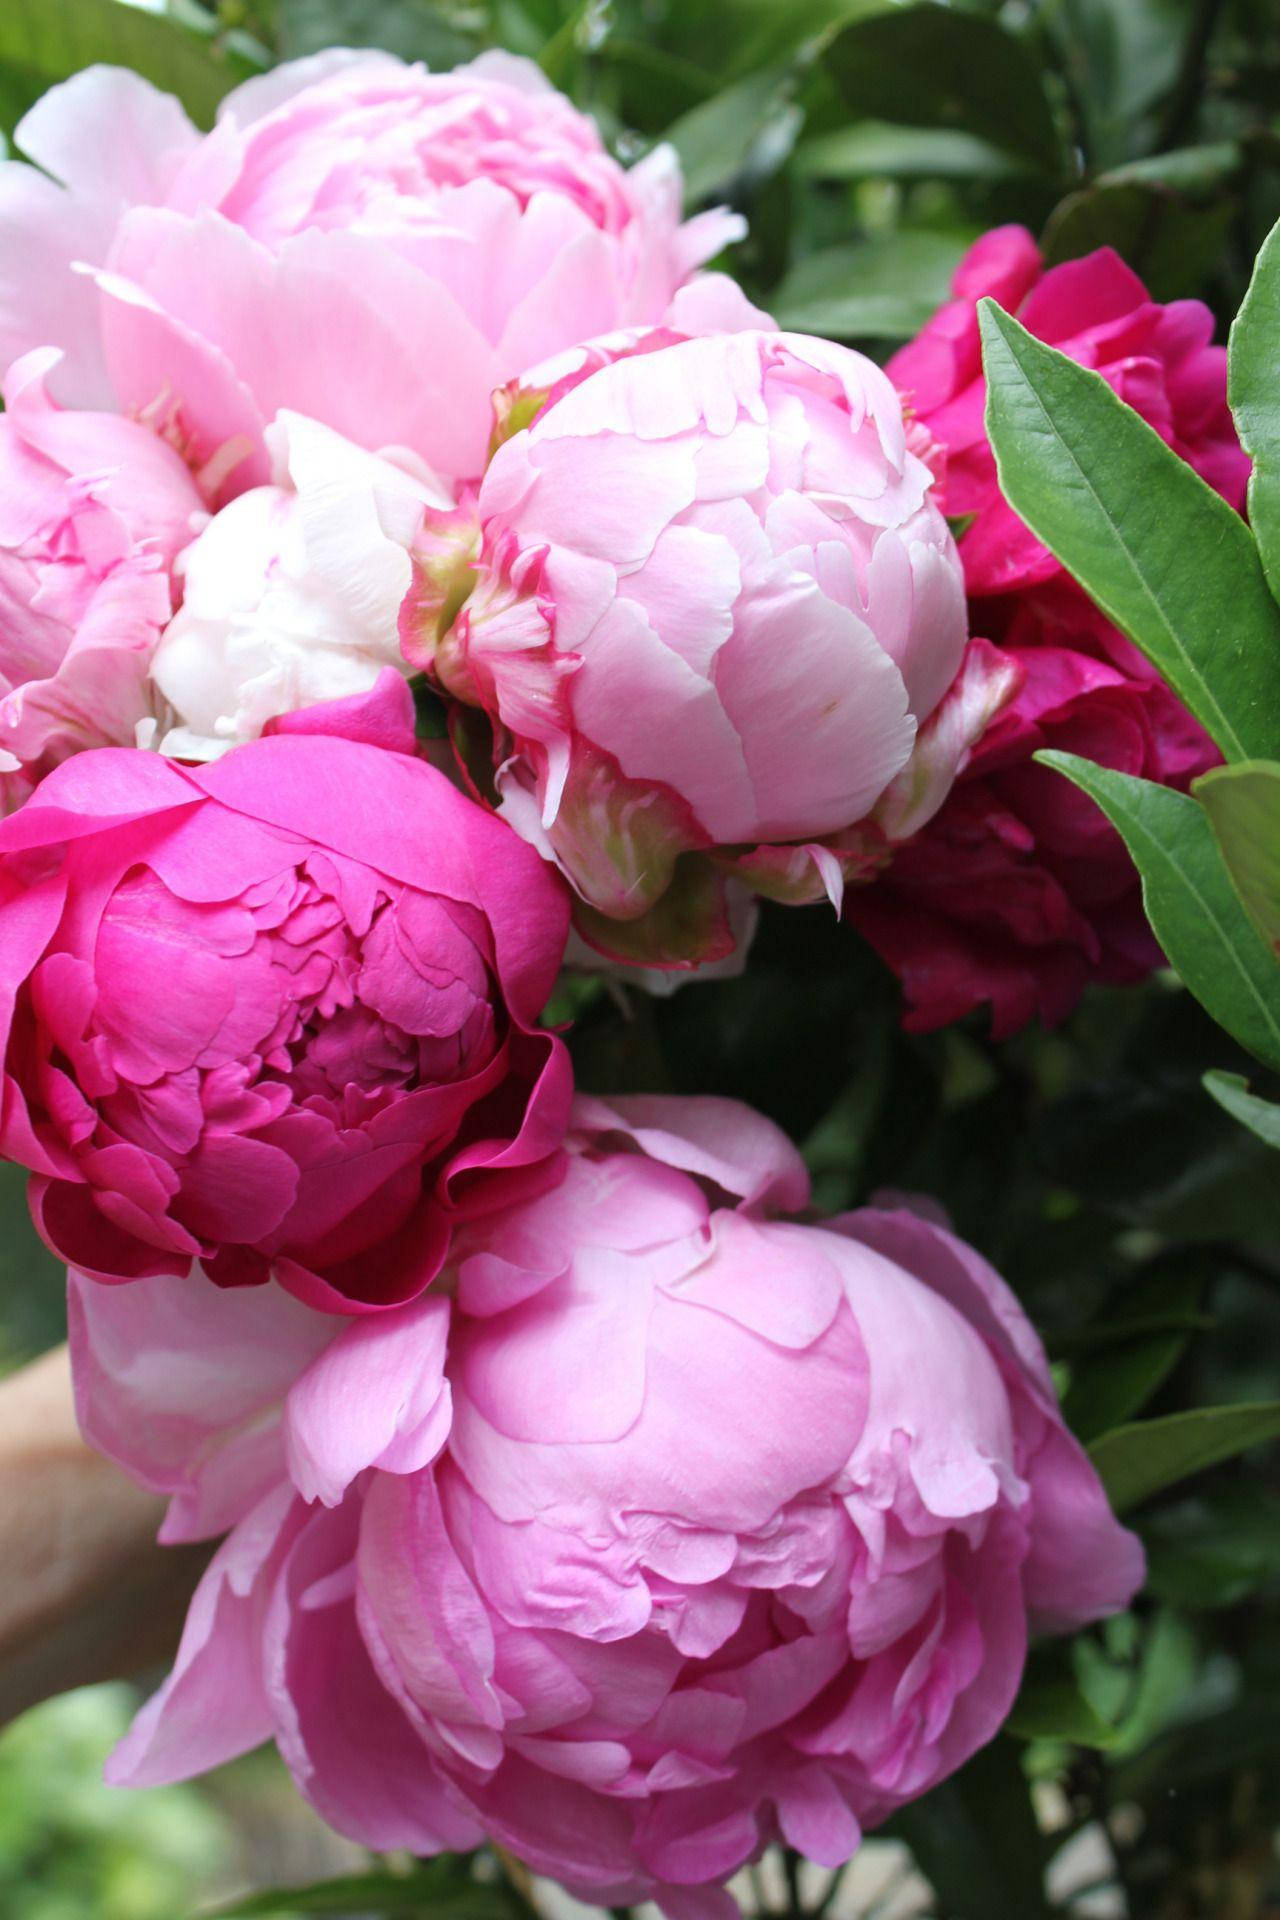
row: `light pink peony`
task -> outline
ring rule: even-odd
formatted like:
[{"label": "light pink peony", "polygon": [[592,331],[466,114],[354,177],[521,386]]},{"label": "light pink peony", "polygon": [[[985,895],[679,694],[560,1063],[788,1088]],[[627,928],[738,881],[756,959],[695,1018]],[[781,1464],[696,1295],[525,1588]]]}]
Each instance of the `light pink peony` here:
[{"label": "light pink peony", "polygon": [[274,1290],[219,1298],[192,1276],[109,1291],[72,1278],[73,1349],[81,1419],[92,1442],[172,1499],[165,1538],[198,1538],[234,1526],[196,1593],[174,1671],[112,1759],[110,1778],[142,1786],[191,1775],[273,1736],[304,1793],[332,1824],[370,1846],[428,1853],[490,1837],[585,1898],[607,1906],[653,1897],[674,1920],[723,1920],[737,1911],[722,1882],[779,1835],[822,1864],[844,1862],[868,1828],[951,1772],[994,1733],[1012,1704],[1031,1627],[1064,1630],[1126,1604],[1142,1577],[1141,1547],[1112,1517],[1093,1469],[1062,1423],[1041,1347],[1009,1290],[973,1251],[914,1213],[865,1211],[815,1226],[776,1220],[808,1199],[800,1158],[767,1121],[726,1101],[580,1100],[563,1184],[472,1228],[455,1245],[451,1303],[436,1295],[358,1325],[311,1312]]},{"label": "light pink peony", "polygon": [[260,734],[268,722],[301,709],[368,693],[389,666],[408,673],[398,642],[397,617],[413,576],[408,550],[425,504],[448,506],[448,497],[412,464],[372,455],[315,422],[285,412],[266,432],[274,463],[274,483],[239,495],[220,510],[179,559],[184,604],[165,629],[150,665],[158,711],[165,712],[159,748],[175,758],[206,760]]},{"label": "light pink peony", "polygon": [[16,806],[48,769],[82,747],[134,743],[138,726],[154,713],[147,666],[174,604],[173,561],[208,516],[188,471],[176,454],[144,428],[110,413],[63,411],[51,401],[46,386],[59,357],[50,351],[30,353],[11,368],[3,384],[5,410],[0,419],[0,808]]},{"label": "light pink peony", "polygon": [[536,416],[497,449],[479,489],[480,552],[455,593],[428,515],[417,591],[404,610],[405,648],[459,701],[482,708],[492,725],[502,814],[568,876],[579,897],[574,924],[593,946],[622,959],[679,967],[723,957],[734,944],[725,897],[729,878],[780,900],[840,899],[844,883],[882,865],[892,843],[932,813],[1006,688],[1006,670],[977,642],[967,657],[963,586],[953,541],[932,499],[930,470],[907,447],[899,401],[884,375],[860,354],[805,336],[749,331],[687,340],[661,333],[585,358],[543,396],[536,373],[511,403],[509,425]]},{"label": "light pink peony", "polygon": [[[315,1304],[354,1311],[409,1299],[434,1278],[457,1220],[554,1176],[571,1084],[563,1043],[533,1026],[560,964],[568,914],[555,878],[505,827],[410,753],[299,731],[256,741],[199,770],[129,749],[89,751],[56,768],[0,830],[0,1024],[5,1070],[0,1153],[30,1168],[33,1217],[56,1253],[108,1282],[187,1272],[197,1259],[222,1286],[277,1280]],[[385,690],[411,749],[411,700],[403,681],[388,673]],[[334,711],[320,708],[314,724],[334,725]]]},{"label": "light pink peony", "polygon": [[[594,127],[528,62],[497,53],[440,76],[382,54],[335,52],[285,65],[228,95],[213,133],[201,138],[173,100],[128,71],[93,67],[47,94],[19,125],[16,142],[44,172],[9,162],[0,177],[0,366],[31,346],[59,345],[67,354],[54,391],[75,406],[114,407],[155,424],[207,475],[214,498],[269,481],[262,429],[283,408],[320,420],[370,450],[404,444],[450,480],[479,475],[489,437],[491,390],[536,362],[598,332],[660,320],[699,264],[744,230],[738,216],[714,211],[682,224],[680,171],[669,148],[626,171],[607,154]],[[711,298],[733,297],[727,282]]]},{"label": "light pink peony", "polygon": [[1181,789],[1219,759],[1211,741],[1137,650],[1109,623],[1003,500],[986,434],[977,301],[989,294],[1038,336],[1099,373],[1234,507],[1242,509],[1249,468],[1227,406],[1225,349],[1211,345],[1213,317],[1199,301],[1156,304],[1130,269],[1107,248],[1044,273],[1038,250],[1026,230],[1005,226],[977,241],[957,271],[954,297],[887,369],[946,461],[941,493],[948,514],[975,517],[959,543],[974,627],[997,643],[1018,676],[1019,691],[981,743],[948,801],[878,884],[849,901],[848,912],[903,979],[910,1027],[937,1027],[989,1002],[996,1038],[1037,1017],[1052,1024],[1070,1012],[1088,980],[1135,981],[1161,961],[1143,912],[1138,877],[1120,839],[1091,801],[1030,756],[1041,747],[1059,747],[1116,769]]}]

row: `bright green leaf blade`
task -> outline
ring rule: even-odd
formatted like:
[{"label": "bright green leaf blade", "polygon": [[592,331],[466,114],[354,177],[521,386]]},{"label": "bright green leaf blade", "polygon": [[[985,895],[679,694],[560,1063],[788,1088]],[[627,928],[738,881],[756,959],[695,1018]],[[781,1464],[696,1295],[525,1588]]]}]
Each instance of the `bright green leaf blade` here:
[{"label": "bright green leaf blade", "polygon": [[833,338],[905,338],[916,332],[948,297],[952,275],[964,250],[966,235],[925,232],[903,232],[863,242],[824,249],[803,259],[771,297],[770,306],[780,326]]},{"label": "bright green leaf blade", "polygon": [[0,66],[25,87],[30,99],[84,67],[100,63],[129,67],[158,87],[177,96],[197,125],[209,126],[222,96],[255,69],[210,38],[203,37],[167,18],[115,0],[5,0],[0,9]]},{"label": "bright green leaf blade", "polygon": [[1044,91],[1041,69],[1024,44],[994,20],[924,0],[922,4],[896,7],[846,27],[827,45],[823,61],[853,113],[909,125],[952,129],[977,136],[1056,175],[1064,161],[1054,117]]},{"label": "bright green leaf blade", "polygon": [[1231,330],[1229,344],[1229,397],[1242,442],[1254,461],[1248,495],[1250,519],[1273,593],[1280,599],[1280,226],[1273,228],[1258,256],[1248,291]]},{"label": "bright green leaf blade", "polygon": [[1232,761],[1280,754],[1280,610],[1272,599],[1247,525],[1100,378],[1036,339],[989,299],[980,304],[988,394],[986,421],[1003,491],[1010,504],[1107,613],[1140,647]]},{"label": "bright green leaf blade", "polygon": [[1271,1147],[1280,1149],[1280,1107],[1249,1092],[1247,1081],[1240,1075],[1215,1070],[1204,1074],[1202,1083],[1209,1094],[1228,1113]]},{"label": "bright green leaf blade", "polygon": [[1077,756],[1045,750],[1035,758],[1065,774],[1094,799],[1122,835],[1141,876],[1146,915],[1168,959],[1193,994],[1226,1031],[1267,1064],[1280,1069],[1280,967],[1248,917],[1224,865],[1206,814],[1190,796],[1095,765]]},{"label": "bright green leaf blade", "polygon": [[1280,952],[1280,765],[1270,762],[1250,762],[1211,771],[1195,783],[1194,793],[1209,817],[1227,868],[1250,916],[1264,939]]},{"label": "bright green leaf blade", "polygon": [[1188,1476],[1226,1460],[1258,1444],[1280,1437],[1280,1402],[1270,1401],[1240,1405],[1202,1408],[1123,1426],[1101,1437],[1089,1449],[1090,1457],[1102,1480],[1115,1512],[1124,1513]]}]

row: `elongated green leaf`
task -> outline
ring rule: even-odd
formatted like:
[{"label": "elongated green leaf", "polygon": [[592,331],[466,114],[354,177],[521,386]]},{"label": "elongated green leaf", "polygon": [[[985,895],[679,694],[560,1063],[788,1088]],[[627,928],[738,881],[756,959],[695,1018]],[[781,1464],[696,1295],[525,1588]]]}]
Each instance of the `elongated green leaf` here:
[{"label": "elongated green leaf", "polygon": [[796,149],[796,166],[801,173],[819,179],[853,179],[880,176],[912,178],[1006,179],[1026,173],[1025,165],[995,144],[966,133],[943,129],[909,128],[876,120],[860,120],[835,131],[815,137]]},{"label": "elongated green leaf", "polygon": [[1107,769],[1073,755],[1044,750],[1037,759],[1067,775],[1099,804],[1123,837],[1141,875],[1146,915],[1172,966],[1214,1019],[1261,1060],[1280,1069],[1280,967],[1247,915],[1223,863],[1207,815],[1190,796]]},{"label": "elongated green leaf", "polygon": [[[1088,1442],[1138,1413],[1176,1364],[1196,1327],[1206,1323],[1196,1310],[1204,1282],[1198,1272],[1171,1275],[1163,1269],[1142,1282],[1124,1302],[1130,1314],[1113,1340],[1072,1366],[1071,1384],[1064,1401],[1064,1414],[1077,1437]],[[1105,1333],[1105,1326],[1095,1322],[1087,1331]],[[1156,1324],[1143,1326],[1146,1315]],[[1162,1325],[1156,1308],[1164,1308]]]},{"label": "elongated green leaf", "polygon": [[1020,155],[1050,173],[1058,173],[1064,160],[1053,114],[1043,88],[1041,70],[1024,44],[995,20],[924,0],[919,4],[896,7],[849,25],[826,46],[824,62],[848,106],[856,113],[910,125],[953,129],[983,138],[1006,152]]},{"label": "elongated green leaf", "polygon": [[1195,795],[1209,816],[1227,868],[1249,914],[1262,936],[1280,952],[1280,765],[1270,762],[1250,762],[1211,771],[1195,783]]},{"label": "elongated green leaf", "polygon": [[668,128],[666,138],[675,146],[684,171],[686,196],[691,203],[719,196],[741,179],[761,179],[787,159],[803,118],[792,101],[793,83],[785,67],[758,70],[680,117]]},{"label": "elongated green leaf", "polygon": [[89,65],[101,63],[130,67],[158,87],[177,96],[198,125],[209,126],[221,97],[255,69],[212,37],[201,36],[170,19],[115,0],[5,0],[0,9],[0,65],[6,77],[5,96],[24,107],[52,85]]},{"label": "elongated green leaf", "polygon": [[1254,463],[1248,491],[1250,518],[1273,593],[1280,599],[1280,226],[1276,224],[1256,260],[1250,287],[1231,330],[1229,345],[1229,397],[1240,436]]},{"label": "elongated green leaf", "polygon": [[966,244],[965,235],[902,232],[864,242],[822,250],[806,257],[784,281],[769,303],[780,326],[835,338],[904,338],[918,330],[948,296],[952,275]]},{"label": "elongated green leaf", "polygon": [[1280,1437],[1280,1400],[1239,1405],[1202,1408],[1118,1427],[1094,1442],[1088,1451],[1115,1511],[1121,1514],[1192,1474],[1219,1463],[1258,1444]]},{"label": "elongated green leaf", "polygon": [[367,1874],[346,1876],[310,1885],[264,1890],[203,1916],[200,1920],[273,1920],[274,1916],[298,1914],[349,1914],[413,1915],[422,1920],[511,1920],[516,1909],[507,1891],[499,1886],[470,1885],[441,1891],[435,1878],[426,1874],[398,1875],[376,1871]]},{"label": "elongated green leaf", "polygon": [[1203,1084],[1213,1099],[1228,1113],[1270,1146],[1280,1150],[1280,1106],[1249,1093],[1247,1081],[1241,1076],[1223,1071],[1209,1071],[1203,1077]]},{"label": "elongated green leaf", "polygon": [[1280,611],[1271,597],[1252,537],[1244,523],[1099,377],[1034,338],[989,299],[980,308],[988,388],[987,425],[1005,497],[1105,611],[1142,649],[1231,760],[1280,755]]}]

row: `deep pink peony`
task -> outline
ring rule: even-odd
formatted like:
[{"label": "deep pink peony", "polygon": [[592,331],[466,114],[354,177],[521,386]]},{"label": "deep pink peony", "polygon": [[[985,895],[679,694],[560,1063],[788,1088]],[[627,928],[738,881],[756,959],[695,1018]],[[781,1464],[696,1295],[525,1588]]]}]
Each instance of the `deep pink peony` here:
[{"label": "deep pink peony", "polygon": [[427,1853],[491,1838],[604,1906],[652,1897],[676,1920],[723,1920],[737,1911],[721,1883],[777,1836],[831,1866],[849,1857],[861,1832],[956,1768],[998,1729],[1018,1686],[1029,1628],[1067,1629],[1125,1604],[1142,1578],[1141,1547],[1111,1516],[1095,1473],[1062,1424],[1041,1346],[1007,1288],[973,1251],[914,1213],[865,1211],[813,1227],[774,1219],[805,1204],[808,1184],[796,1151],[762,1118],[722,1100],[580,1101],[567,1172],[558,1188],[464,1231],[450,1269],[452,1290],[356,1325],[309,1311],[276,1290],[217,1299],[192,1276],[109,1291],[72,1279],[73,1349],[82,1422],[91,1441],[173,1500],[164,1533],[175,1541],[233,1528],[195,1596],[173,1674],[137,1720],[109,1767],[115,1782],[142,1786],[191,1775],[273,1736],[303,1791],[332,1825],[372,1846]]},{"label": "deep pink peony", "polygon": [[589,360],[549,389],[513,400],[511,421],[535,417],[497,449],[478,490],[479,554],[451,605],[446,566],[429,542],[418,597],[405,605],[405,647],[460,702],[482,708],[494,727],[497,788],[504,816],[567,875],[579,898],[574,924],[604,954],[674,967],[722,958],[733,946],[726,883],[792,902],[832,897],[886,859],[891,842],[930,815],[1006,685],[981,647],[967,656],[961,571],[925,465],[907,447],[900,404],[885,376],[860,354],[808,337],[751,330],[688,340],[662,333]]},{"label": "deep pink peony", "polygon": [[0,175],[0,367],[34,345],[65,348],[54,392],[75,406],[115,407],[155,424],[205,473],[213,499],[269,480],[262,430],[281,408],[313,417],[369,449],[406,445],[449,480],[477,476],[485,460],[492,389],[548,355],[615,327],[659,321],[700,263],[744,230],[739,217],[718,210],[681,224],[681,180],[673,152],[662,148],[628,171],[607,155],[594,125],[553,89],[533,64],[501,53],[437,76],[381,53],[333,52],[282,66],[228,95],[213,133],[201,138],[174,101],[128,71],[93,67],[53,90],[21,122],[16,142],[44,172],[10,162]]},{"label": "deep pink peony", "polygon": [[[189,770],[136,750],[92,750],[62,764],[0,828],[0,1027],[6,1051],[0,1153],[32,1169],[31,1209],[43,1237],[59,1255],[107,1282],[187,1272],[196,1259],[221,1286],[277,1279],[305,1300],[344,1310],[387,1306],[415,1295],[438,1271],[456,1221],[553,1176],[571,1075],[562,1042],[533,1026],[558,970],[568,920],[560,886],[508,829],[410,754],[299,732],[253,742],[207,767]],[[388,698],[410,701],[403,682],[389,674]]]},{"label": "deep pink peony", "polygon": [[938,1027],[989,1001],[994,1035],[1002,1037],[1036,1016],[1050,1024],[1066,1016],[1089,980],[1136,981],[1162,958],[1143,914],[1137,876],[1123,845],[1096,807],[1060,776],[1030,761],[1041,746],[1073,751],[1108,767],[1180,788],[1220,758],[1211,742],[1135,648],[1107,621],[1002,499],[983,423],[985,397],[976,302],[989,294],[1038,336],[1101,374],[1234,508],[1242,509],[1249,468],[1227,406],[1225,350],[1211,345],[1212,315],[1196,300],[1159,305],[1115,254],[1105,249],[1042,274],[1040,255],[1026,230],[1010,226],[990,232],[971,249],[955,276],[955,297],[889,365],[889,373],[944,455],[943,503],[949,516],[976,516],[959,543],[974,627],[997,643],[1017,670],[1021,689],[979,745],[947,802],[874,887],[849,900],[849,913],[902,978],[912,1028]]},{"label": "deep pink peony", "polygon": [[138,724],[154,714],[146,670],[173,607],[172,563],[206,519],[202,500],[179,456],[144,428],[110,413],[63,411],[48,398],[47,381],[56,370],[57,353],[33,352],[13,366],[3,384],[4,412],[0,419],[0,811],[19,803],[43,773],[73,752],[96,745],[134,745]]}]

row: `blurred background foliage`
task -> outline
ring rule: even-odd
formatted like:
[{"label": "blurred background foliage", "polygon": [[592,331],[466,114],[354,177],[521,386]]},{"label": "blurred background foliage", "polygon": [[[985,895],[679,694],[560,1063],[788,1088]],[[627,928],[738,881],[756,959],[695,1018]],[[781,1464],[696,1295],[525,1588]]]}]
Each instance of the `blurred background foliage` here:
[{"label": "blurred background foliage", "polygon": [[[1009,1733],[893,1826],[922,1874],[878,1910],[953,1920],[1038,1920],[1048,1912],[1139,1920],[1267,1920],[1280,1914],[1280,1489],[1275,1446],[1239,1444],[1275,1428],[1280,1391],[1280,1193],[1275,1148],[1237,1124],[1202,1088],[1206,1070],[1237,1072],[1274,1099],[1278,1091],[1167,974],[1140,989],[1094,990],[1068,1025],[993,1046],[980,1019],[925,1038],[901,1033],[895,984],[857,937],[822,910],[766,911],[748,975],[657,999],[593,984],[572,991],[574,1060],[588,1088],[720,1092],[751,1099],[804,1144],[822,1206],[838,1210],[885,1188],[929,1192],[1011,1280],[1046,1338],[1073,1426],[1087,1443],[1136,1421],[1172,1421],[1187,1462],[1231,1455],[1165,1489],[1137,1471],[1132,1516],[1150,1551],[1150,1585],[1129,1615],[1034,1657]],[[445,66],[494,44],[536,58],[628,159],[669,138],[682,156],[692,207],[726,199],[746,212],[752,232],[729,264],[782,323],[844,339],[882,358],[940,304],[961,251],[981,229],[1014,219],[1032,227],[1052,262],[1114,244],[1163,300],[1195,294],[1229,322],[1280,202],[1280,7],[1272,0],[527,0],[4,0],[0,8],[0,125],[8,132],[44,87],[94,59],[126,62],[177,93],[205,125],[225,90],[258,69],[335,44],[370,45]],[[16,1920],[179,1920],[245,1888],[355,1872],[363,1857],[323,1834],[264,1755],[195,1787],[126,1798],[96,1784],[100,1759],[130,1707],[119,1686],[50,1703],[0,1736],[0,1911]],[[18,1175],[0,1168],[0,1359],[12,1366],[62,1337],[59,1272],[30,1233]],[[531,1910],[449,1867],[406,1881],[401,1863],[355,1894],[336,1883],[320,1904],[257,1901],[252,1912],[417,1912],[449,1920]],[[1197,1413],[1244,1403],[1273,1408],[1233,1435]]]}]

